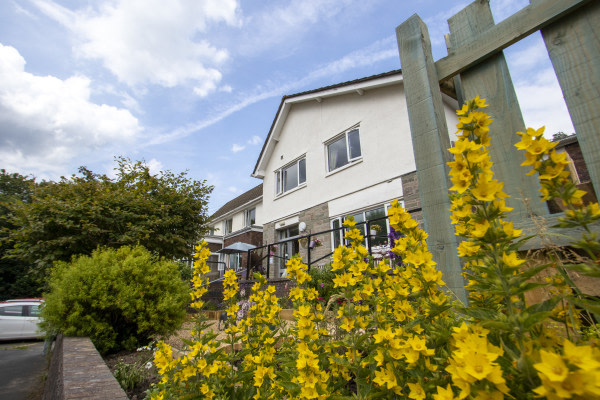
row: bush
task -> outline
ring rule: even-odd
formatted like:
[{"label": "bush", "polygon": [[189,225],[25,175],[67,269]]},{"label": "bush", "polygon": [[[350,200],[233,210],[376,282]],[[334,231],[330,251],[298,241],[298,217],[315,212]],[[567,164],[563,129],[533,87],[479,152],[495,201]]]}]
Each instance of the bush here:
[{"label": "bush", "polygon": [[181,280],[177,264],[153,257],[143,246],[130,247],[126,246],[118,249],[98,249],[89,256],[75,257],[71,263],[60,262],[56,263],[50,278],[50,292],[45,294],[46,303],[42,313],[44,329],[49,333],[60,332],[72,336],[89,336],[99,351],[104,354],[124,349],[131,350],[149,342],[152,336],[169,334],[180,326],[186,315],[185,307],[188,299],[187,286]]}]

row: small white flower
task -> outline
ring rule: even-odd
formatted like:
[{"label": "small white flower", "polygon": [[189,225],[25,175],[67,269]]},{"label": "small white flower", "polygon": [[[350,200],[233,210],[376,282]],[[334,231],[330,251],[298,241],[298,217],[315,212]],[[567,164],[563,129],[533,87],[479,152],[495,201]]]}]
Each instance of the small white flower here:
[{"label": "small white flower", "polygon": [[149,362],[146,363],[145,366],[146,369],[151,369],[153,367],[153,363],[149,361]]}]

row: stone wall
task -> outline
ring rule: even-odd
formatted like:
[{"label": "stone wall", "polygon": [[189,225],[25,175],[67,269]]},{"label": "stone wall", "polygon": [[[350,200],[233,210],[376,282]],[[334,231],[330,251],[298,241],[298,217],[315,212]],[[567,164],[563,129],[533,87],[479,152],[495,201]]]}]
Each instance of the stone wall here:
[{"label": "stone wall", "polygon": [[[421,201],[419,193],[418,180],[416,171],[401,176],[402,182],[404,206],[407,211],[411,213],[411,217],[422,225],[420,226],[423,227],[423,215],[421,209]],[[414,210],[418,210],[419,211],[410,212]]]},{"label": "stone wall", "polygon": [[88,337],[64,337],[60,334],[55,342],[43,396],[43,400],[66,400],[70,399],[89,400],[127,400],[128,398],[96,349]]}]

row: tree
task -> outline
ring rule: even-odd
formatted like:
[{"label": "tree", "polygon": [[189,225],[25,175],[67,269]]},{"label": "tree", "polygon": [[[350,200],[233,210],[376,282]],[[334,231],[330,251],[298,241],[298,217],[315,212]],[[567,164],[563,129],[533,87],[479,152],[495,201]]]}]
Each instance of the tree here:
[{"label": "tree", "polygon": [[79,176],[64,177],[58,182],[48,182],[36,186],[30,202],[15,202],[11,208],[11,222],[17,229],[9,230],[8,235],[14,246],[11,250],[12,257],[35,264],[35,269],[45,276],[48,268],[55,261],[70,261],[74,255],[89,255],[98,247],[117,248],[126,245],[142,245],[158,256],[170,259],[187,259],[193,252],[193,245],[204,232],[207,219],[206,206],[213,186],[208,186],[205,181],[191,181],[185,172],[176,175],[169,171],[151,174],[145,162],[132,162],[125,158],[117,158],[117,178],[111,179],[105,175],[96,174],[84,167],[79,168]]},{"label": "tree", "polygon": [[8,232],[16,228],[10,221],[12,215],[11,208],[14,203],[19,202],[30,202],[36,181],[32,178],[15,173],[7,173],[3,168],[0,171],[0,301],[12,298],[27,297],[33,297],[39,295],[34,277],[29,272],[30,264],[21,260],[9,258],[5,257],[13,246],[8,239]]},{"label": "tree", "polygon": [[49,333],[61,332],[71,336],[89,336],[98,350],[102,353],[114,352],[123,349],[132,350],[143,345],[147,345],[154,336],[168,334],[179,328],[186,315],[185,306],[189,299],[188,287],[180,278],[177,263],[158,258],[141,246],[130,247],[125,246],[118,249],[98,249],[89,256],[75,257],[71,263],[57,262],[50,277],[50,291],[45,294],[46,303],[42,311],[42,327]]}]

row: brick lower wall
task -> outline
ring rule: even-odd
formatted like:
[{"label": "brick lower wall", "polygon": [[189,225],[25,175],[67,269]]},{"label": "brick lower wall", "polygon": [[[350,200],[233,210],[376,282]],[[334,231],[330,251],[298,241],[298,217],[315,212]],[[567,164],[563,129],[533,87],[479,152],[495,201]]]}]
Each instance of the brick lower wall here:
[{"label": "brick lower wall", "polygon": [[103,400],[127,400],[128,398],[98,352],[89,338],[85,337],[64,337],[60,334],[55,342],[43,396],[43,400],[66,400],[70,399]]}]

